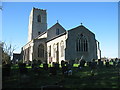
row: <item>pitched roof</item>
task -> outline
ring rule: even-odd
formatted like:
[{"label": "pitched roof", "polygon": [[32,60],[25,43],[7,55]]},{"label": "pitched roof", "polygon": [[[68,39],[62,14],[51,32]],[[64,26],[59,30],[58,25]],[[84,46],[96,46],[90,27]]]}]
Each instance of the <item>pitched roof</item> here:
[{"label": "pitched roof", "polygon": [[67,31],[69,31],[79,28],[84,28],[90,32],[90,33],[95,34],[89,30],[89,29],[82,25],[80,25],[76,27],[69,30]]},{"label": "pitched roof", "polygon": [[61,26],[63,28],[61,24],[58,22],[57,23],[50,27],[47,31],[49,30],[53,27],[57,25]]},{"label": "pitched roof", "polygon": [[66,34],[66,32],[62,33],[46,41],[48,42],[57,38]]}]

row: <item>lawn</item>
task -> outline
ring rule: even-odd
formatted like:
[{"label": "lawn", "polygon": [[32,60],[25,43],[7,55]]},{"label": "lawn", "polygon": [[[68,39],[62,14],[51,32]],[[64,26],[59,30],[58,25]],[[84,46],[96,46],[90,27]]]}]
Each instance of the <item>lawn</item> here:
[{"label": "lawn", "polygon": [[117,68],[109,67],[102,67],[101,69],[97,69],[94,77],[92,77],[90,72],[90,68],[86,66],[81,70],[77,68],[78,64],[74,64],[74,67],[72,68],[73,72],[73,74],[72,76],[64,77],[62,75],[61,68],[57,71],[57,75],[53,76],[49,76],[49,70],[43,70],[42,65],[41,66],[39,75],[34,73],[31,69],[31,67],[29,66],[27,66],[28,70],[27,77],[23,76],[19,74],[18,66],[16,65],[12,66],[11,76],[3,78],[3,88],[41,88],[41,86],[49,85],[53,85],[57,84],[62,86],[66,88],[75,88],[73,89],[80,88],[119,88],[120,86],[119,81],[120,83],[119,77],[120,79],[120,76],[118,76],[118,70]]}]

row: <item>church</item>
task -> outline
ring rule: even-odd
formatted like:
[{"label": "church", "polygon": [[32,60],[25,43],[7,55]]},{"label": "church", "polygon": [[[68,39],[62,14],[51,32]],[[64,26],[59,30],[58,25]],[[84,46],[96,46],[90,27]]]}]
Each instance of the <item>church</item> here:
[{"label": "church", "polygon": [[95,34],[88,29],[84,26],[82,24],[76,27],[69,30],[65,30],[65,28],[61,26],[62,25],[58,22],[48,29],[47,28],[47,14],[46,10],[41,9],[33,7],[30,13],[29,19],[28,34],[28,40],[27,44],[22,47],[22,51],[21,52],[23,61],[25,62],[34,60],[40,60],[45,63],[49,63],[54,62],[61,63],[62,60],[66,61],[70,61],[78,59],[83,59],[87,61],[91,61],[93,59],[100,59],[101,57],[101,51],[99,46],[99,42],[95,39]]}]

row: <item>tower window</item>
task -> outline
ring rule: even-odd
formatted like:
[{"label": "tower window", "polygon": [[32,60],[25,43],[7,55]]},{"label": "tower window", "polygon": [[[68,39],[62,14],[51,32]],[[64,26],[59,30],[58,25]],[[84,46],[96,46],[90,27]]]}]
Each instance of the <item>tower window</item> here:
[{"label": "tower window", "polygon": [[37,20],[39,22],[41,22],[41,17],[42,16],[38,15]]},{"label": "tower window", "polygon": [[56,31],[56,35],[59,35],[59,29],[57,27]]}]

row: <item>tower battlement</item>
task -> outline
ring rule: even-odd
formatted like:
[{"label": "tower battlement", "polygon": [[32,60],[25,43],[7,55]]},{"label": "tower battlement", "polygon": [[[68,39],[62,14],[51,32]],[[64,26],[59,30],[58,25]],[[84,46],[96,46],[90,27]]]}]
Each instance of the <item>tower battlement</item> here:
[{"label": "tower battlement", "polygon": [[34,10],[37,10],[46,11],[46,9],[41,9],[33,7]]},{"label": "tower battlement", "polygon": [[47,15],[46,10],[33,7],[33,9],[31,11],[29,18],[28,34],[28,42],[35,38],[43,32],[47,30]]}]

